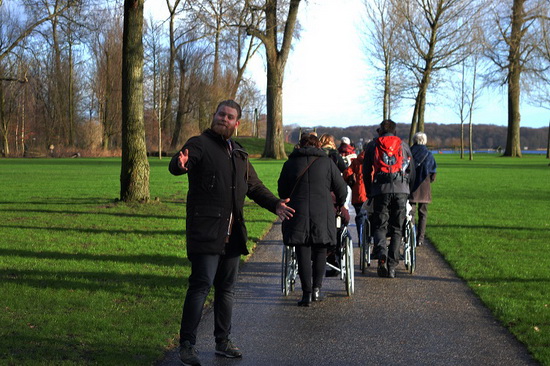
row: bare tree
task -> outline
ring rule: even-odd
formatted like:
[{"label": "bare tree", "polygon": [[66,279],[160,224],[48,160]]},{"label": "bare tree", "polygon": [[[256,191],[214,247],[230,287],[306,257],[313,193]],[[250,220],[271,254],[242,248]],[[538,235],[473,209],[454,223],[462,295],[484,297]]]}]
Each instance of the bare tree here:
[{"label": "bare tree", "polygon": [[[251,13],[251,20],[247,29],[248,33],[260,39],[265,47],[267,66],[267,89],[266,93],[267,111],[267,133],[263,157],[268,158],[282,159],[286,157],[284,146],[283,125],[282,115],[283,109],[283,86],[284,72],[295,31],[300,0],[289,0],[288,6],[279,6],[278,0],[268,0],[262,1],[246,0],[246,5]],[[264,19],[264,28],[260,29],[256,26],[258,18]],[[279,31],[282,27],[282,40]],[[284,13],[281,9],[285,9]]]},{"label": "bare tree", "polygon": [[121,131],[122,86],[120,77],[121,73],[122,55],[122,15],[114,11],[106,10],[98,13],[98,22],[101,26],[95,31],[91,49],[95,60],[94,90],[98,104],[98,116],[103,128],[102,145],[104,152],[117,146],[116,142],[119,138]]},{"label": "bare tree", "polygon": [[487,31],[491,40],[491,44],[486,53],[488,58],[492,61],[498,73],[490,81],[507,86],[508,100],[508,124],[506,148],[503,156],[522,157],[520,142],[520,102],[522,89],[528,90],[528,83],[536,84],[537,79],[548,67],[548,62],[541,62],[538,46],[542,41],[541,25],[548,22],[549,6],[548,1],[544,0],[529,1],[525,0],[510,0],[505,2],[500,2],[493,4],[492,13],[492,22],[488,24]]},{"label": "bare tree", "polygon": [[368,57],[374,67],[381,75],[377,84],[377,93],[380,93],[382,102],[382,120],[390,119],[392,110],[398,103],[400,96],[402,87],[399,82],[400,70],[397,60],[398,52],[398,36],[404,20],[393,8],[393,2],[390,0],[364,0],[366,11],[367,36],[365,44]]},{"label": "bare tree", "polygon": [[[72,4],[77,2],[77,0],[67,0],[63,1],[57,1],[55,6],[52,11],[44,13],[36,12],[30,17],[28,21],[23,27],[19,28],[17,34],[13,34],[14,36],[9,38],[9,42],[0,44],[0,62],[21,42],[33,32],[38,27],[44,23],[57,17],[67,11]],[[31,6],[40,8],[40,4],[36,1],[35,4],[30,4]],[[0,6],[4,6],[1,2]]]},{"label": "bare tree", "polygon": [[169,60],[166,80],[165,99],[162,115],[162,124],[164,129],[173,125],[172,108],[175,80],[175,67],[177,48],[176,43],[175,22],[179,4],[181,0],[174,0],[173,4],[168,0],[165,1],[169,11]]},{"label": "bare tree", "polygon": [[143,64],[144,60],[143,41],[143,12],[144,0],[124,0],[124,19],[122,65],[122,154],[120,199],[124,201],[139,202],[146,202],[150,199],[149,184],[149,175],[150,169],[147,157],[143,112],[144,104],[143,81]]},{"label": "bare tree", "polygon": [[414,109],[411,124],[409,142],[412,143],[412,137],[416,131],[424,131],[424,117],[428,90],[432,85],[438,71],[456,66],[466,58],[470,51],[470,47],[475,40],[471,36],[473,26],[482,14],[479,0],[410,0],[404,1],[394,0],[394,7],[401,17],[405,18],[400,39],[405,43],[399,47],[400,55],[400,61],[411,73],[416,90]]}]

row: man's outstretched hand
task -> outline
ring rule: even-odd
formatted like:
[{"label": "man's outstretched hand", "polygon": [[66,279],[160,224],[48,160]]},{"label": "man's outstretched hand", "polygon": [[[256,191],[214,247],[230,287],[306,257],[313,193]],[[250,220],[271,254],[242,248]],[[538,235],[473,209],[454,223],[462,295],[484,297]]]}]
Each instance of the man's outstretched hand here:
[{"label": "man's outstretched hand", "polygon": [[188,149],[185,149],[182,153],[182,151],[179,152],[178,159],[178,167],[183,170],[186,171],[189,169],[186,166],[188,159]]},{"label": "man's outstretched hand", "polygon": [[292,218],[295,211],[294,209],[286,205],[290,200],[290,198],[286,198],[288,199],[282,199],[278,201],[276,208],[276,213],[278,217],[282,220],[288,219]]}]

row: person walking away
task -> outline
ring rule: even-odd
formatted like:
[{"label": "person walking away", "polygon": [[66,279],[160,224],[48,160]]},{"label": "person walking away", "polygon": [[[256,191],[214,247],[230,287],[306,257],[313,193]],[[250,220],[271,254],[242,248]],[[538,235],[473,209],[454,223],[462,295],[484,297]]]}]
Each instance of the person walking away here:
[{"label": "person walking away", "polygon": [[240,121],[241,113],[241,106],[231,99],[219,103],[212,119],[211,127],[198,136],[190,138],[179,152],[173,156],[169,164],[169,171],[174,175],[187,174],[189,183],[186,208],[187,215],[186,221],[187,254],[191,264],[191,273],[183,308],[180,332],[180,359],[184,365],[201,365],[195,348],[197,332],[205,301],[211,287],[214,286],[214,334],[216,343],[215,352],[220,355],[232,358],[243,356],[240,351],[229,338],[234,297],[234,290],[241,255],[249,254],[246,247],[247,235],[243,215],[244,200],[246,195],[264,208],[276,214],[283,220],[292,217],[294,210],[286,205],[289,200],[279,199],[264,186],[249,161],[247,152],[231,138]]},{"label": "person walking away", "polygon": [[355,149],[351,143],[350,139],[347,137],[342,137],[340,146],[337,148],[338,152],[343,158],[346,164],[346,168],[350,166],[352,161],[357,157],[355,150]]},{"label": "person walking away", "polygon": [[322,149],[337,166],[340,172],[343,172],[347,167],[345,162],[342,157],[338,152],[335,145],[334,136],[327,134],[323,134],[319,139]]},{"label": "person walking away", "polygon": [[428,213],[428,204],[432,202],[431,187],[431,183],[435,182],[437,165],[433,155],[426,146],[427,142],[427,135],[423,132],[418,132],[413,137],[414,146],[411,146],[411,150],[415,164],[416,178],[411,191],[412,192],[409,200],[413,208],[413,212],[415,216],[418,209],[418,216],[416,228],[416,240],[417,246],[423,245],[425,237],[426,228]]},{"label": "person walking away", "polygon": [[[363,166],[363,177],[367,195],[373,202],[373,213],[371,223],[373,223],[375,252],[378,256],[378,265],[377,272],[380,277],[386,277],[395,278],[395,269],[399,262],[399,251],[402,239],[402,230],[406,216],[406,203],[414,181],[415,173],[412,156],[409,146],[396,135],[396,123],[389,119],[381,122],[377,130],[379,137],[370,142],[366,148]],[[390,243],[388,248],[386,236],[390,235]]]},{"label": "person walking away", "polygon": [[364,221],[366,218],[366,210],[362,209],[364,202],[367,201],[367,196],[363,176],[363,166],[365,151],[367,144],[363,144],[363,151],[352,161],[350,166],[343,172],[343,178],[351,188],[351,202],[355,210],[356,215],[355,216],[356,227],[358,236],[358,244],[363,239]]},{"label": "person walking away", "polygon": [[278,181],[278,192],[280,197],[289,197],[291,206],[295,211],[295,215],[282,223],[283,241],[285,245],[295,247],[297,256],[300,280],[303,294],[302,299],[298,302],[298,306],[309,307],[312,301],[319,301],[323,299],[321,292],[327,253],[327,247],[337,243],[335,210],[331,192],[334,193],[336,205],[343,206],[346,195],[346,185],[337,167],[320,147],[320,143],[316,136],[303,136],[300,142],[300,147],[293,151],[283,166]]}]

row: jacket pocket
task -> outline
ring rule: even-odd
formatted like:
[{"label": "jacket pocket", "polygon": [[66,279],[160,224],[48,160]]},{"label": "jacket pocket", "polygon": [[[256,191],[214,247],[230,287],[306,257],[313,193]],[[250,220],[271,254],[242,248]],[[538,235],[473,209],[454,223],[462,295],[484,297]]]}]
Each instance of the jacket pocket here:
[{"label": "jacket pocket", "polygon": [[222,222],[222,210],[219,208],[208,206],[196,206],[188,213],[187,228],[187,235],[191,240],[202,241],[215,241],[218,237],[220,230],[220,226]]}]

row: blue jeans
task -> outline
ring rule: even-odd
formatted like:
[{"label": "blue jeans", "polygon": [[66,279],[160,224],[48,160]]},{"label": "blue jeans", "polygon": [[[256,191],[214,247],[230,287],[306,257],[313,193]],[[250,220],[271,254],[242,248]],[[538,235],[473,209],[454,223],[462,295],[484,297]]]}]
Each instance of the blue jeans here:
[{"label": "blue jeans", "polygon": [[193,346],[196,342],[197,329],[200,322],[205,301],[212,284],[215,290],[214,297],[214,309],[215,325],[214,334],[217,343],[224,340],[228,339],[230,333],[234,295],[234,290],[238,272],[240,260],[240,254],[227,255],[190,254],[189,259],[191,263],[191,274],[189,278],[189,284],[183,308],[180,332],[180,344],[188,340]]},{"label": "blue jeans", "polygon": [[[373,198],[373,214],[372,220],[374,231],[374,243],[380,259],[386,258],[388,267],[394,267],[398,265],[400,256],[399,251],[402,239],[402,230],[406,216],[406,203],[408,198],[408,194],[402,193],[391,193],[387,194],[382,194],[378,195]],[[387,236],[391,237],[389,248],[387,245]]]}]

